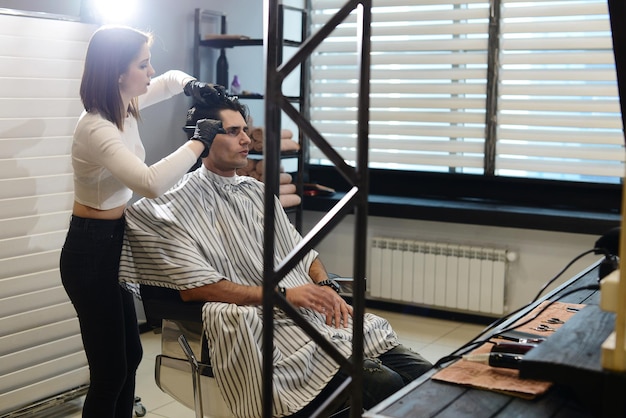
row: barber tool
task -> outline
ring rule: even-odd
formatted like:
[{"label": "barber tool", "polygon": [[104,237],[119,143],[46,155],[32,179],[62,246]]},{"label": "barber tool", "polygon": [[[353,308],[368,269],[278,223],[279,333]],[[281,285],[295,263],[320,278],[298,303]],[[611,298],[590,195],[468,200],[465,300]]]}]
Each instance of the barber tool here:
[{"label": "barber tool", "polygon": [[519,369],[519,364],[523,358],[524,355],[508,353],[497,353],[491,352],[489,353],[481,353],[464,355],[462,358],[467,361],[481,363],[493,367],[513,369]]},{"label": "barber tool", "polygon": [[564,324],[564,321],[559,319],[560,318],[553,317],[546,320],[542,321],[543,323],[552,324]]},{"label": "barber tool", "polygon": [[539,344],[520,343],[512,342],[503,342],[494,345],[491,350],[492,353],[502,353],[517,354],[521,355],[525,354]]},{"label": "barber tool", "polygon": [[530,344],[537,344],[545,341],[546,337],[538,336],[539,335],[524,332],[515,330],[511,330],[495,335],[494,338],[499,339],[503,339],[519,343]]},{"label": "barber tool", "polygon": [[540,324],[535,327],[531,327],[530,329],[541,332],[556,331],[556,329],[548,326],[549,325],[544,324]]}]

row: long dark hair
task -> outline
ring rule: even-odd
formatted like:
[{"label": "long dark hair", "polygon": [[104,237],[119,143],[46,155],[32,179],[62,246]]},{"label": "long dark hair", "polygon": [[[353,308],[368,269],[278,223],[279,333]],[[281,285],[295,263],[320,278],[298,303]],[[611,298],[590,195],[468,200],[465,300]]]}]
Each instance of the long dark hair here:
[{"label": "long dark hair", "polygon": [[152,34],[140,31],[136,29],[124,26],[103,26],[94,33],[90,40],[86,55],[83,74],[80,89],[80,94],[85,110],[89,112],[97,112],[123,130],[124,120],[127,112],[139,119],[139,112],[136,97],[131,102],[128,109],[122,109],[122,100],[119,89],[119,77],[127,71],[131,62],[136,58],[144,44],[151,46],[153,39]]}]

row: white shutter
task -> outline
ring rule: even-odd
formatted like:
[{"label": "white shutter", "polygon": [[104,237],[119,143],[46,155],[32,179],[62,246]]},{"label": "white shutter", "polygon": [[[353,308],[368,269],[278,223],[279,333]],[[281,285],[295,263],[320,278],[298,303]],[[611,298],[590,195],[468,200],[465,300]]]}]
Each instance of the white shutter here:
[{"label": "white shutter", "polygon": [[[450,166],[480,171],[482,167],[484,142],[489,2],[484,0],[432,1],[421,2],[396,0],[375,1],[372,11],[370,125],[370,166],[380,168],[403,168],[447,171]],[[314,125],[347,161],[355,160],[356,140],[357,66],[355,16],[344,23],[321,46],[311,60],[311,120]],[[314,30],[326,21],[328,15],[324,9],[337,8],[343,2],[312,0]],[[324,161],[320,151],[312,146],[311,162]]]},{"label": "white shutter", "polygon": [[73,198],[72,168],[69,156],[74,126],[82,109],[78,93],[86,45],[95,27],[77,22],[42,19],[20,16],[0,15],[0,174],[0,413],[8,412],[88,384],[88,371],[75,311],[62,286],[58,269],[60,252],[67,230]]},{"label": "white shutter", "polygon": [[[498,90],[495,138],[495,173],[499,175],[607,182],[618,182],[624,171],[624,147],[609,20],[606,0],[578,0],[540,1],[502,0],[497,75]],[[376,0],[373,5],[370,114],[370,168],[437,171],[484,174],[487,106],[488,33],[490,2],[486,0]],[[311,60],[311,119],[313,124],[350,164],[355,158],[356,140],[357,68],[355,15],[351,15],[317,50]],[[338,0],[312,0],[314,32],[344,3]],[[329,163],[317,148],[311,147],[311,163]]]},{"label": "white shutter", "polygon": [[608,10],[606,0],[550,1],[521,2],[512,0],[504,0],[502,9],[500,69],[500,94],[498,118],[499,124],[498,132],[496,172],[502,174],[603,182],[611,177],[620,178],[624,173],[624,143]]}]

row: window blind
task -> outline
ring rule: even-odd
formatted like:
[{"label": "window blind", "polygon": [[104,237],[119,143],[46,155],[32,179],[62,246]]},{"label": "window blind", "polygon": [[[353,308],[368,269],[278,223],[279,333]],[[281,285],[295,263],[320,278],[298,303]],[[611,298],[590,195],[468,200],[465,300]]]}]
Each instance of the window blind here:
[{"label": "window blind", "polygon": [[0,15],[0,136],[0,414],[17,410],[88,384],[89,376],[75,311],[62,286],[58,269],[60,252],[67,230],[73,198],[72,168],[69,156],[74,126],[82,109],[78,93],[86,45],[95,27],[75,22],[42,19],[20,16]]},{"label": "window blind", "polygon": [[[624,172],[623,137],[622,133],[611,37],[606,0],[519,1],[453,0],[386,0],[374,2],[372,30],[370,117],[370,167],[376,168],[484,174],[486,165],[493,164],[497,175],[616,182]],[[355,160],[357,80],[355,15],[350,17],[315,52],[311,59],[310,116],[313,124],[348,162]],[[321,27],[342,2],[337,0],[312,0],[313,31]],[[496,107],[490,111],[487,104],[489,60],[490,52],[495,58]],[[489,39],[490,10],[500,4],[497,39]],[[311,163],[328,163],[318,149],[311,147]],[[496,128],[490,134],[486,120],[494,121]],[[492,157],[484,152],[488,146],[496,147]]]},{"label": "window blind", "polygon": [[499,174],[604,182],[624,176],[624,143],[607,2],[596,0],[522,2],[518,0],[503,0],[502,11],[501,70],[497,142],[497,169]]}]

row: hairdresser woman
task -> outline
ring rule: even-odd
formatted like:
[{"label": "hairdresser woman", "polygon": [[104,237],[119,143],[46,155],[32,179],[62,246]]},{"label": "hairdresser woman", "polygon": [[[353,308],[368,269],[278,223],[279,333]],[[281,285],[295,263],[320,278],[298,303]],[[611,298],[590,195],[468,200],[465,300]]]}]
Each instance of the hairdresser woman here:
[{"label": "hairdresser woman", "polygon": [[89,42],[80,89],[80,94],[85,110],[81,115],[75,129],[72,148],[75,199],[68,233],[61,253],[60,270],[63,284],[77,312],[90,372],[90,386],[83,406],[83,418],[130,418],[133,412],[136,370],[143,356],[132,294],[118,285],[118,267],[125,225],[124,210],[133,193],[150,198],[159,196],[178,181],[209,147],[219,127],[214,121],[199,121],[194,137],[168,156],[148,167],[144,162],[145,152],[138,130],[139,109],[169,98],[182,92],[200,102],[211,102],[224,92],[223,88],[199,82],[181,71],[169,71],[153,79],[155,72],[150,62],[151,35],[128,27],[106,26],[96,30]]}]

